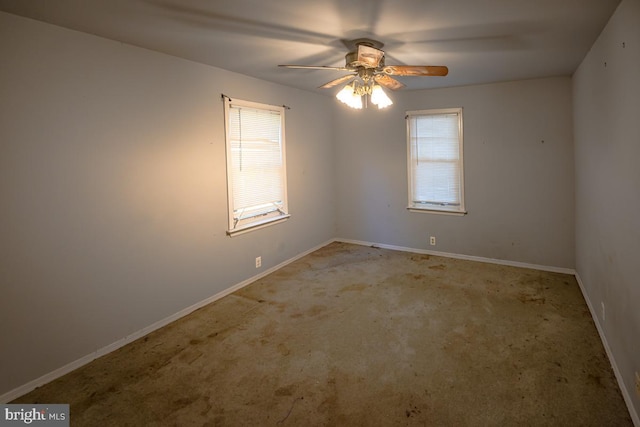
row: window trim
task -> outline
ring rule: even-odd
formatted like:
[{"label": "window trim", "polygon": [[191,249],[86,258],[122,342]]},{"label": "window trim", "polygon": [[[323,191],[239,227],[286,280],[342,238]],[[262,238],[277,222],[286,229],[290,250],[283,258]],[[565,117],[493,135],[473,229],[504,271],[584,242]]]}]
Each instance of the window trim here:
[{"label": "window trim", "polygon": [[[412,212],[438,214],[460,216],[466,215],[464,189],[464,161],[463,108],[457,107],[455,108],[450,108],[419,110],[407,111],[406,116],[407,159],[408,193],[408,201],[407,210]],[[459,151],[459,155],[460,199],[460,205],[458,206],[444,204],[440,206],[431,204],[426,207],[416,206],[416,202],[412,200],[414,186],[412,160],[410,117],[414,116],[433,115],[439,114],[457,114],[458,118]]]},{"label": "window trim", "polygon": [[[226,233],[230,237],[235,236],[259,229],[282,222],[290,218],[288,210],[287,179],[286,154],[285,129],[285,106],[277,106],[232,98],[223,95],[224,107],[225,142],[226,164],[227,198],[228,225]],[[282,191],[283,201],[281,208],[257,216],[266,218],[252,220],[251,222],[238,226],[234,226],[235,219],[234,214],[234,203],[233,184],[230,172],[232,169],[232,151],[229,122],[230,118],[230,110],[233,106],[237,106],[261,110],[277,112],[280,117],[280,123],[281,135],[280,135],[282,163],[282,173],[283,187]]]}]

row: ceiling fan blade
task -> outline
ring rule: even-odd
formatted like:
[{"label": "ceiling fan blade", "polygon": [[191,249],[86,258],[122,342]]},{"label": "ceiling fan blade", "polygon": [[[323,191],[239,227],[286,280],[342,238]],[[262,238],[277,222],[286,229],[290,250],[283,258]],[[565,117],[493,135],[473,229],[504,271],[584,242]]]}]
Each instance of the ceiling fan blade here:
[{"label": "ceiling fan blade", "polygon": [[333,87],[340,84],[351,80],[355,78],[356,74],[351,74],[353,75],[346,75],[333,80],[328,82],[321,86],[319,86],[320,89],[324,89]]},{"label": "ceiling fan blade", "polygon": [[386,66],[383,68],[383,72],[390,75],[405,76],[446,76],[448,73],[448,68],[445,66]]},{"label": "ceiling fan blade", "polygon": [[357,61],[363,66],[370,68],[377,68],[381,61],[384,56],[384,52],[381,50],[361,44],[358,46],[358,50]]},{"label": "ceiling fan blade", "polygon": [[392,90],[396,90],[405,87],[405,85],[399,81],[385,74],[378,74],[374,76],[374,80],[381,85]]},{"label": "ceiling fan blade", "polygon": [[278,67],[281,67],[297,69],[314,69],[325,70],[346,71],[351,71],[353,70],[348,68],[342,67],[320,66],[297,65],[296,65],[278,65]]}]

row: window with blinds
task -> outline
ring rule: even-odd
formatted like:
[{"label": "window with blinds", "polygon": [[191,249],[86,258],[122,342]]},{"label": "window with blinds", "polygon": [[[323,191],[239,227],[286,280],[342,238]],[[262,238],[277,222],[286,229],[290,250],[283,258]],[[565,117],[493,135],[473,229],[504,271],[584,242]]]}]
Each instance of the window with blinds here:
[{"label": "window with blinds", "polygon": [[448,212],[453,213],[465,213],[464,205],[463,154],[463,133],[462,108],[412,111],[407,113],[408,156],[409,194],[409,210]]},{"label": "window with blinds", "polygon": [[227,98],[225,98],[226,139],[229,224],[227,233],[231,235],[288,218],[284,126],[284,108]]}]

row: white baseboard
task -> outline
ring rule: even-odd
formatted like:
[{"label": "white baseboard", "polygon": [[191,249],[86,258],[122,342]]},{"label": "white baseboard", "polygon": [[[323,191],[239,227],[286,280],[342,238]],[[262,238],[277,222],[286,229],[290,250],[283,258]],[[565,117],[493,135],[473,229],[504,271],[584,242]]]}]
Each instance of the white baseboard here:
[{"label": "white baseboard", "polygon": [[333,242],[334,238],[315,247],[297,255],[275,266],[261,272],[257,275],[251,277],[199,302],[138,331],[110,344],[40,377],[10,391],[0,395],[0,403],[7,403],[35,389],[87,364],[96,359],[120,348],[191,313],[196,310],[205,306],[244,287],[293,262]]},{"label": "white baseboard", "polygon": [[575,276],[588,307],[610,362],[620,389],[626,404],[635,427],[640,427],[640,418],[637,413],[634,406],[631,393],[626,387],[621,374],[607,340],[599,318],[590,300],[583,283],[578,273],[576,272]]},{"label": "white baseboard", "polygon": [[533,264],[520,262],[496,259],[474,256],[420,249],[369,242],[356,240],[336,238],[335,241],[375,247],[386,249],[445,257],[466,260],[502,265],[533,269],[537,270],[574,275],[576,270],[566,268]]}]

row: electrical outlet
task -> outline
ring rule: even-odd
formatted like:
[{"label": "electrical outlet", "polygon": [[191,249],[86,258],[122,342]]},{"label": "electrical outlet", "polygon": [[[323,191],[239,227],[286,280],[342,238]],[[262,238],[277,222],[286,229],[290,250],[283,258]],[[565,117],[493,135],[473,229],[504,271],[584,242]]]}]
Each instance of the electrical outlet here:
[{"label": "electrical outlet", "polygon": [[435,246],[436,244],[436,237],[434,236],[430,236],[430,245]]},{"label": "electrical outlet", "polygon": [[606,316],[605,310],[605,306],[604,302],[601,302],[601,316],[604,323]]},{"label": "electrical outlet", "polygon": [[261,258],[260,256],[255,258],[255,264],[256,268],[260,268],[261,266]]},{"label": "electrical outlet", "polygon": [[635,378],[636,392],[639,399],[640,397],[640,374],[637,370],[635,373]]}]

